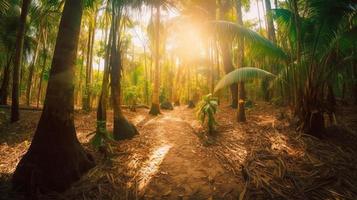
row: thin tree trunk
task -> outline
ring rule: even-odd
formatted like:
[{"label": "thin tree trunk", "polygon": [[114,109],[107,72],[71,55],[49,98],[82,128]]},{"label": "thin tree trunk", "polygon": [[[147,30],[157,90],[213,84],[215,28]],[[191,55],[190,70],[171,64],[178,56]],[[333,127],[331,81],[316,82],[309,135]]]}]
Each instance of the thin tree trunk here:
[{"label": "thin tree trunk", "polygon": [[11,70],[12,54],[8,59],[8,61],[4,69],[4,72],[3,79],[0,91],[0,105],[7,105],[8,91],[10,79]]},{"label": "thin tree trunk", "polygon": [[103,74],[102,87],[97,110],[97,133],[102,134],[102,135],[106,133],[106,122],[107,118],[106,116],[108,97],[109,76],[110,69],[109,66],[110,52],[112,43],[113,33],[113,28],[111,28],[109,34],[109,38],[108,42],[106,39],[107,47],[106,45],[105,57],[104,70]]},{"label": "thin tree trunk", "polygon": [[160,60],[160,5],[157,5],[156,8],[156,21],[155,25],[156,29],[155,36],[155,75],[154,81],[153,98],[151,108],[149,113],[152,115],[156,115],[160,114],[159,99],[160,79],[160,74],[159,70],[160,68],[159,64]]},{"label": "thin tree trunk", "polygon": [[149,82],[148,72],[147,59],[146,52],[146,48],[144,45],[144,62],[145,78],[145,101],[146,105],[149,105],[149,84],[148,80]]},{"label": "thin tree trunk", "polygon": [[92,28],[93,30],[92,24],[93,23],[89,22],[88,38],[87,49],[87,55],[86,68],[85,87],[83,97],[83,110],[86,111],[90,111],[90,99],[91,95],[90,94],[91,74],[91,70],[92,66],[91,65],[91,47],[92,41],[91,43],[92,37]]},{"label": "thin tree trunk", "polygon": [[37,96],[37,107],[38,109],[41,99],[41,94],[42,88],[43,78],[46,67],[47,57],[48,57],[47,52],[46,46],[44,46],[44,55],[42,67],[39,79],[39,84]]},{"label": "thin tree trunk", "polygon": [[[238,83],[238,90],[239,98],[238,102],[237,119],[238,122],[244,122],[246,121],[245,110],[245,89],[244,82],[242,81]],[[244,39],[239,39],[238,43],[239,43],[237,59],[238,63],[237,64],[238,68],[244,67]],[[236,4],[237,20],[237,24],[242,26],[243,24],[242,11],[242,7],[241,0],[237,0]]]},{"label": "thin tree trunk", "polygon": [[14,61],[13,72],[13,78],[12,97],[11,118],[11,122],[15,122],[19,120],[19,92],[20,75],[22,60],[22,56],[23,46],[25,34],[26,19],[31,1],[32,0],[23,0],[22,5],[20,20],[17,34],[16,39],[16,44]]},{"label": "thin tree trunk", "polygon": [[[95,34],[97,23],[97,16],[98,10],[96,9],[94,17],[94,20],[93,24],[91,37],[90,52],[90,60],[89,67],[90,65],[89,71],[90,77],[89,75],[90,80],[90,84],[92,84],[93,80],[93,54],[94,46]],[[89,106],[89,110],[91,109],[92,105],[92,93],[91,89],[89,89],[88,98],[89,98],[88,102]]]},{"label": "thin tree trunk", "polygon": [[270,40],[274,42],[275,44],[276,42],[276,38],[274,24],[273,19],[271,15],[271,4],[270,0],[265,0],[266,11],[267,15],[266,13],[267,22],[268,38]]},{"label": "thin tree trunk", "polygon": [[[26,105],[29,106],[31,101],[31,95],[32,83],[34,71],[37,60],[40,47],[40,39],[37,42],[36,48],[35,51],[32,62],[29,68],[29,73],[27,82],[26,97]],[[38,38],[41,38],[40,35]]]},{"label": "thin tree trunk", "polygon": [[[233,71],[234,69],[232,58],[231,41],[230,41],[223,39],[222,39],[219,44],[220,44],[221,52],[222,53],[223,65],[225,73],[227,74]],[[237,83],[233,83],[235,84],[230,85],[231,99],[231,107],[233,108],[237,108],[238,100],[238,92]],[[224,20],[224,12],[222,8],[221,1],[220,3],[219,18],[220,20]]]},{"label": "thin tree trunk", "polygon": [[[59,28],[52,64],[45,102],[44,108],[37,128],[29,150],[20,161],[13,175],[13,184],[14,188],[25,192],[29,195],[35,195],[41,192],[47,192],[52,190],[61,192],[69,188],[73,182],[79,180],[82,175],[95,165],[94,161],[91,155],[86,153],[77,138],[74,122],[74,64],[76,59],[83,6],[83,2],[78,0],[66,0]],[[36,199],[36,196],[31,197]]]},{"label": "thin tree trunk", "polygon": [[261,16],[259,4],[259,0],[256,0],[257,10],[258,14],[259,26],[259,32],[262,33],[262,29]]}]

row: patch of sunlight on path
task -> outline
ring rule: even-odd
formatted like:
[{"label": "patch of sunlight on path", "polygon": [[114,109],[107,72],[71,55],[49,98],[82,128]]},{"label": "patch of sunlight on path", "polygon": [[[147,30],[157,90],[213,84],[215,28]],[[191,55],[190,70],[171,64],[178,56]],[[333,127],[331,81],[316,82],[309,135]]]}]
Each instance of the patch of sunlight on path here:
[{"label": "patch of sunlight on path", "polygon": [[[158,117],[160,118],[155,118],[151,119],[145,123],[145,126],[150,125],[155,123],[156,126],[154,130],[157,139],[159,139],[158,143],[159,145],[153,149],[155,150],[151,152],[148,159],[144,162],[141,168],[136,176],[139,179],[136,179],[136,189],[139,194],[140,194],[145,191],[146,186],[150,183],[151,180],[159,171],[160,166],[163,161],[171,148],[172,148],[173,145],[169,143],[166,139],[165,131],[166,131],[164,128],[161,124],[164,117]],[[142,120],[141,116],[140,119],[138,121]]]},{"label": "patch of sunlight on path", "polygon": [[148,184],[153,176],[158,172],[159,168],[160,165],[169,151],[172,146],[173,145],[166,144],[159,147],[153,151],[149,158],[144,164],[140,171],[139,172],[139,176],[140,178],[138,182],[138,191],[142,191]]}]

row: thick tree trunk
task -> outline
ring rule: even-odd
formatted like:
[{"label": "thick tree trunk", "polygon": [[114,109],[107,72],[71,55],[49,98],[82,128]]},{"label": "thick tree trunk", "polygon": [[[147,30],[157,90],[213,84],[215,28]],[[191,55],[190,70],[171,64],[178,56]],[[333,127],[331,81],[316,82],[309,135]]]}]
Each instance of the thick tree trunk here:
[{"label": "thick tree trunk", "polygon": [[[37,43],[33,59],[31,64],[29,68],[29,73],[27,82],[26,95],[26,105],[28,106],[30,105],[31,97],[32,82],[33,78],[34,71],[37,60],[38,55],[40,47],[40,40],[38,40]],[[41,36],[37,37],[40,38],[40,37]]]},{"label": "thick tree trunk", "polygon": [[120,46],[121,48],[120,31],[117,30],[120,25],[121,13],[119,12],[118,16],[115,15],[115,11],[113,11],[113,21],[112,19],[113,36],[111,50],[111,89],[112,105],[114,114],[114,119],[113,136],[115,140],[129,139],[133,137],[138,134],[136,127],[126,119],[122,112],[120,105],[121,105],[121,74],[122,70],[121,51]]},{"label": "thick tree trunk", "polygon": [[13,78],[12,97],[11,118],[11,122],[15,122],[19,120],[19,91],[20,75],[22,60],[23,42],[24,44],[25,31],[26,19],[31,1],[32,0],[23,0],[22,5],[20,20],[17,34],[16,39],[16,45],[14,61],[13,72]]},{"label": "thick tree trunk", "polygon": [[160,74],[159,70],[160,68],[159,64],[160,60],[160,5],[157,5],[156,10],[156,21],[155,25],[156,29],[155,36],[155,73],[154,84],[152,104],[150,109],[149,114],[153,115],[157,115],[160,114],[159,99],[160,79]]},{"label": "thick tree trunk", "polygon": [[[77,138],[74,122],[74,65],[76,58],[76,53],[78,42],[83,6],[83,2],[78,0],[66,0],[59,29],[50,75],[44,107],[41,117],[30,148],[20,161],[13,175],[13,187],[30,195],[35,195],[39,192],[47,192],[52,190],[61,192],[69,188],[73,182],[79,180],[82,175],[95,165],[92,157],[86,153]],[[28,198],[37,198],[32,196],[28,196]]]},{"label": "thick tree trunk", "polygon": [[7,105],[8,91],[10,79],[11,67],[12,57],[11,55],[4,69],[2,85],[1,84],[0,95],[0,105]]}]

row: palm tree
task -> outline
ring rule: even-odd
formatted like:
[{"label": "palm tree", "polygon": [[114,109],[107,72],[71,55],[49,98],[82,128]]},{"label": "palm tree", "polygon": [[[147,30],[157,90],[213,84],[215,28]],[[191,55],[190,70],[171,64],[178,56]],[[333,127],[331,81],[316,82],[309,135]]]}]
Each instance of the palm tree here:
[{"label": "palm tree", "polygon": [[26,154],[22,158],[17,166],[13,176],[13,184],[14,188],[25,192],[30,195],[37,191],[47,190],[63,191],[76,181],[86,172],[94,166],[93,158],[88,154],[84,150],[77,139],[73,116],[74,112],[74,62],[76,58],[83,6],[83,1],[75,0],[67,0],[65,3],[58,33],[47,90],[44,108],[40,120],[30,147]]},{"label": "palm tree", "polygon": [[[353,57],[355,53],[354,49],[357,41],[351,37],[355,32],[356,28],[355,19],[355,5],[352,0],[330,1],[323,1],[314,0],[307,2],[300,2],[296,0],[290,0],[288,3],[288,9],[281,8],[272,10],[273,17],[278,21],[280,27],[286,29],[291,48],[289,49],[291,53],[290,61],[283,72],[279,75],[284,85],[286,92],[292,93],[293,97],[289,104],[294,105],[294,112],[299,120],[299,129],[315,136],[320,137],[325,130],[324,121],[324,113],[329,112],[333,112],[334,108],[330,106],[325,106],[329,102],[323,96],[330,96],[332,91],[330,85],[332,80],[336,80],[336,77],[341,70],[341,66],[346,66],[342,69],[352,68],[354,67],[351,61],[351,51]],[[304,17],[299,15],[304,13]]]},{"label": "palm tree", "polygon": [[[269,40],[261,36],[257,33],[240,25],[242,22],[239,18],[241,12],[239,8],[241,5],[239,1],[237,1],[237,8],[238,22],[239,24],[231,22],[223,21],[214,21],[210,23],[213,25],[214,30],[218,33],[220,37],[227,37],[228,34],[230,37],[237,38],[240,46],[240,52],[238,52],[238,64],[240,69],[244,72],[245,68],[242,68],[243,64],[244,48],[244,43],[251,46],[255,53],[257,54],[284,60],[286,60],[287,57],[283,50],[277,46]],[[228,81],[232,84],[235,83],[239,83],[238,92],[239,90],[239,97],[237,117],[237,122],[242,122],[246,121],[244,106],[245,92],[244,81],[239,78],[236,79],[232,78],[236,81]],[[227,74],[227,76],[232,73],[232,74],[236,74],[234,70],[233,72]],[[218,83],[219,86],[223,83]],[[216,92],[218,90],[216,85]]]},{"label": "palm tree", "polygon": [[270,0],[265,0],[266,14],[267,21],[267,25],[268,39],[274,42],[274,43],[276,42],[276,38],[274,24],[273,19],[271,15],[271,4]]},{"label": "palm tree", "polygon": [[17,5],[11,5],[6,1],[4,1],[3,4],[6,4],[8,9],[3,15],[0,19],[0,25],[2,28],[0,32],[0,52],[4,52],[0,58],[5,66],[2,75],[2,79],[0,91],[0,105],[7,105],[8,96],[8,92],[11,75],[12,70],[12,66],[14,54],[13,50],[15,46],[16,40],[16,35],[18,27],[19,20],[18,19],[18,13],[16,9]]},{"label": "palm tree", "polygon": [[152,97],[152,104],[149,113],[153,115],[157,115],[160,114],[159,98],[160,84],[160,70],[159,72],[160,66],[160,30],[161,20],[160,13],[161,7],[168,8],[168,7],[173,5],[171,0],[134,0],[133,3],[134,6],[139,7],[144,4],[148,5],[152,8],[156,8],[155,27],[155,46],[154,44],[155,50],[154,56],[155,62],[155,66],[154,85]]},{"label": "palm tree", "polygon": [[[238,96],[239,94],[238,101],[237,120],[239,122],[244,122],[246,121],[245,110],[245,89],[244,82],[242,81],[238,83]],[[238,41],[238,45],[237,66],[238,68],[242,68],[244,64],[244,38],[239,38]],[[243,26],[242,8],[242,4],[241,0],[236,0],[236,5],[237,25],[242,26]]]},{"label": "palm tree", "polygon": [[93,53],[95,34],[96,33],[97,19],[98,12],[99,12],[97,4],[94,3],[90,9],[88,9],[88,25],[89,23],[88,36],[86,62],[86,68],[85,85],[83,99],[83,110],[88,111],[92,110],[91,109],[91,100],[92,92],[91,85],[93,81]]},{"label": "palm tree", "polygon": [[11,122],[15,122],[19,120],[19,91],[20,73],[22,61],[23,44],[24,44],[25,33],[26,19],[31,1],[32,0],[23,0],[22,5],[20,20],[17,34],[16,41],[15,53],[14,57],[13,76],[12,98],[11,111]]},{"label": "palm tree", "polygon": [[156,7],[156,11],[155,28],[155,54],[155,71],[154,84],[151,108],[150,109],[149,113],[153,115],[157,115],[160,114],[159,100],[160,76],[160,71],[159,73],[160,65],[159,67],[160,61],[160,4],[157,3],[155,7]]},{"label": "palm tree", "polygon": [[[233,61],[232,56],[232,50],[231,45],[232,41],[230,41],[234,38],[226,37],[221,37],[219,42],[222,55],[223,65],[224,70],[226,74],[227,74],[233,71],[234,69]],[[237,108],[238,106],[238,87],[237,83],[233,83],[230,87],[231,97],[231,107],[233,108]],[[229,10],[231,6],[229,1],[223,1],[221,0],[217,3],[219,3],[219,20],[225,20],[224,16],[228,9]]]},{"label": "palm tree", "polygon": [[113,135],[115,140],[127,139],[131,138],[138,134],[136,127],[130,122],[126,118],[123,114],[121,108],[121,83],[123,67],[122,56],[123,48],[123,41],[122,34],[125,29],[124,12],[125,6],[130,5],[131,1],[116,1],[112,0],[112,22],[111,27],[113,34],[111,39],[110,62],[111,93],[112,101],[112,105],[114,113],[114,120]]},{"label": "palm tree", "polygon": [[[225,75],[217,84],[214,90],[215,93],[219,90],[223,88],[233,84],[234,83],[239,83],[239,92],[244,91],[244,82],[256,79],[264,79],[273,78],[276,76],[271,73],[261,69],[252,67],[242,67],[244,68],[239,68]],[[237,115],[237,121],[240,122],[245,122],[246,120],[244,105],[243,94],[239,93],[239,101]]]},{"label": "palm tree", "polygon": [[[101,146],[104,139],[106,139],[107,135],[106,123],[107,117],[107,108],[108,96],[109,78],[109,74],[110,68],[109,63],[111,47],[111,43],[113,35],[113,29],[111,28],[109,32],[109,37],[105,41],[106,47],[105,49],[104,68],[102,84],[101,92],[99,98],[97,110],[97,127],[96,134],[93,138],[92,142],[96,146]],[[107,14],[109,14],[109,4],[107,4],[107,8],[106,9],[104,26],[106,27],[109,20],[108,19]]]},{"label": "palm tree", "polygon": [[218,92],[217,91],[234,83],[239,83],[239,101],[237,115],[237,121],[240,122],[245,122],[246,120],[244,105],[244,98],[245,93],[244,82],[249,81],[255,79],[264,79],[273,78],[276,76],[268,72],[258,68],[246,67],[242,67],[244,68],[239,68],[227,74],[219,81],[215,87],[214,92]]},{"label": "palm tree", "polygon": [[[27,81],[26,96],[26,105],[28,106],[30,105],[31,97],[32,81],[36,63],[37,63],[38,56],[40,49],[40,39],[38,39],[36,43],[35,51],[33,56],[32,61],[29,67],[29,72]],[[41,35],[40,35],[42,31],[40,29],[37,38],[41,38]]]}]

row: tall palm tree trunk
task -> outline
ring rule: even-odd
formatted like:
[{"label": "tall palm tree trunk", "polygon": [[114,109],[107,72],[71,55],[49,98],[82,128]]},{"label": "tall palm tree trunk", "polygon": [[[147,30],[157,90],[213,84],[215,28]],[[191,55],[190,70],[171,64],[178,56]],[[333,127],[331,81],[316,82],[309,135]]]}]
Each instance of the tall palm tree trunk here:
[{"label": "tall palm tree trunk", "polygon": [[115,140],[129,139],[133,137],[138,134],[138,132],[134,125],[127,120],[123,114],[121,108],[121,75],[122,71],[121,48],[121,39],[120,28],[118,32],[118,29],[121,24],[121,14],[122,8],[115,8],[115,4],[113,1],[113,13],[112,24],[113,34],[111,50],[111,56],[110,54],[111,60],[111,89],[112,105],[114,114],[114,119],[113,136]]},{"label": "tall palm tree trunk", "polygon": [[[25,192],[29,195],[34,195],[52,190],[61,192],[69,188],[73,182],[79,180],[82,175],[95,165],[93,158],[88,154],[84,150],[77,138],[74,122],[74,64],[76,59],[83,5],[83,1],[77,0],[66,0],[59,28],[52,64],[45,102],[44,108],[37,128],[29,150],[22,158],[17,166],[13,176],[13,184],[14,188]],[[31,198],[37,198],[32,196]]]},{"label": "tall palm tree trunk", "polygon": [[[232,58],[231,42],[227,40],[223,39],[220,42],[220,47],[222,55],[223,65],[224,70],[226,74],[227,74],[233,71],[234,69]],[[231,107],[233,108],[237,108],[238,106],[238,87],[237,83],[233,83],[235,84],[230,85],[231,99]],[[220,20],[224,20],[224,11],[222,8],[222,3],[220,0],[219,18]]]},{"label": "tall palm tree trunk", "polygon": [[109,34],[109,38],[108,42],[106,39],[107,45],[106,51],[105,53],[105,57],[104,70],[102,84],[101,93],[99,99],[97,111],[97,133],[101,134],[105,134],[106,130],[106,123],[107,117],[106,119],[107,109],[108,96],[109,76],[110,69],[109,66],[110,53],[111,47],[111,43],[113,35],[113,30],[111,27]]},{"label": "tall palm tree trunk", "polygon": [[266,15],[267,21],[268,38],[268,39],[274,42],[275,43],[276,43],[276,39],[275,30],[273,19],[270,13],[271,13],[271,4],[270,0],[265,0],[265,4],[267,16]]},{"label": "tall palm tree trunk", "polygon": [[[38,56],[38,55],[40,48],[40,40],[38,40],[37,43],[34,55],[32,61],[32,62],[29,68],[29,73],[27,82],[26,95],[26,105],[29,106],[31,101],[31,95],[32,83],[34,71]],[[37,38],[41,38],[40,36]]]},{"label": "tall palm tree trunk", "polygon": [[155,25],[156,29],[155,36],[155,71],[154,84],[152,102],[151,108],[149,112],[149,114],[153,115],[157,115],[160,114],[159,100],[160,78],[160,65],[159,67],[160,59],[160,5],[157,5],[156,8],[156,21]]},{"label": "tall palm tree trunk", "polygon": [[85,87],[83,97],[83,110],[86,111],[90,111],[91,91],[90,87],[92,78],[92,73],[91,75],[92,70],[91,61],[92,60],[91,55],[92,36],[92,31],[93,27],[91,21],[89,25],[88,35],[87,50],[87,54],[86,59],[87,57],[86,66]]},{"label": "tall palm tree trunk", "polygon": [[[238,122],[244,122],[246,121],[245,110],[245,86],[243,81],[242,81],[238,83],[238,88],[239,98],[238,102],[237,119]],[[238,48],[237,63],[238,61],[237,66],[239,68],[244,67],[244,39],[240,38],[238,42],[239,46]],[[237,20],[237,24],[243,26],[242,9],[242,5],[241,0],[237,0],[236,3]]]},{"label": "tall palm tree trunk", "polygon": [[24,44],[25,31],[26,19],[31,1],[32,0],[23,0],[22,5],[20,20],[17,34],[16,39],[16,45],[14,61],[13,72],[13,80],[12,95],[11,116],[11,122],[15,122],[19,120],[19,92],[20,75],[22,60],[23,42]]},{"label": "tall palm tree trunk", "polygon": [[41,72],[39,78],[39,83],[37,95],[37,105],[36,107],[38,108],[41,101],[41,99],[42,93],[41,95],[42,90],[43,78],[46,67],[47,57],[48,57],[47,48],[45,44],[44,46],[44,50],[43,48],[44,54],[44,55],[42,67]]}]

